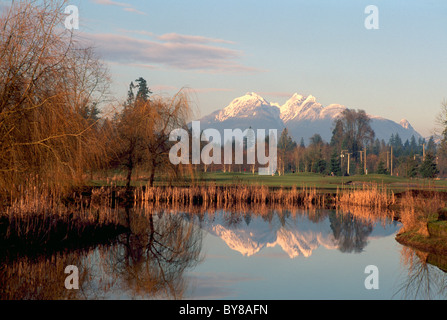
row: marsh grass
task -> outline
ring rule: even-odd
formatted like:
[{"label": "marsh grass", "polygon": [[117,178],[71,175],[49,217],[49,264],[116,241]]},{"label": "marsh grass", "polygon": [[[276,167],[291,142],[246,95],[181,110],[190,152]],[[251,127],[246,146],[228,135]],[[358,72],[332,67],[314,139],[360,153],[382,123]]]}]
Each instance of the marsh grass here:
[{"label": "marsh grass", "polygon": [[40,188],[30,186],[23,190],[22,196],[16,199],[0,213],[0,241],[6,246],[11,244],[17,247],[36,247],[50,244],[58,246],[70,244],[79,244],[85,242],[95,241],[103,237],[107,238],[118,232],[124,228],[123,220],[116,208],[111,203],[111,191],[105,189],[93,190],[90,197],[86,199],[82,194],[72,197],[76,200],[68,204],[61,195],[52,191],[48,188]]},{"label": "marsh grass", "polygon": [[387,208],[397,203],[395,195],[393,191],[389,191],[386,186],[381,185],[377,184],[364,184],[360,187],[357,187],[353,189],[345,189],[341,190],[337,189],[336,199],[336,203],[340,205],[367,207],[377,208],[378,209]]},{"label": "marsh grass", "polygon": [[207,186],[175,187],[153,187],[137,188],[134,194],[134,201],[151,202],[157,204],[173,204],[177,203],[187,205],[214,205],[218,207],[224,207],[239,204],[267,204],[271,205],[276,204],[287,205],[313,205],[324,206],[327,195],[319,193],[315,188],[303,188],[299,189],[295,187],[291,189],[270,189],[265,186],[223,186],[209,185]]},{"label": "marsh grass", "polygon": [[92,240],[98,237],[107,237],[122,232],[129,225],[124,207],[146,207],[153,211],[161,208],[175,212],[195,212],[199,214],[205,211],[226,210],[233,212],[255,212],[264,216],[272,210],[293,212],[297,209],[305,209],[314,212],[318,209],[327,208],[335,209],[339,212],[348,212],[365,220],[372,220],[387,217],[401,221],[404,225],[403,231],[416,228],[423,230],[433,213],[440,207],[445,206],[445,200],[435,192],[428,198],[424,195],[408,192],[397,197],[392,190],[388,190],[383,184],[366,184],[348,189],[337,189],[335,193],[320,192],[314,187],[307,187],[275,188],[262,185],[217,185],[213,183],[183,187],[151,186],[135,187],[130,189],[118,186],[112,181],[109,186],[87,188],[76,190],[69,196],[45,187],[38,188],[31,182],[22,188],[21,197],[17,198],[0,213],[0,241],[30,245],[39,245],[53,243],[61,244],[86,239]]},{"label": "marsh grass", "polygon": [[419,234],[427,237],[430,236],[428,225],[430,221],[436,221],[438,217],[437,210],[446,206],[446,201],[442,195],[436,192],[424,193],[417,193],[408,191],[403,194],[400,200],[400,220],[403,224],[403,227],[400,232],[401,233],[409,231],[413,231]]}]

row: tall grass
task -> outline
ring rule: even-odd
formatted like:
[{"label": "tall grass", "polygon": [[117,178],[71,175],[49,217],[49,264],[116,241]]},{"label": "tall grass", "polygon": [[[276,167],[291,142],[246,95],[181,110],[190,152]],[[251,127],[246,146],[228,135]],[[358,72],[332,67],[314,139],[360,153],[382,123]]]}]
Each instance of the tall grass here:
[{"label": "tall grass", "polygon": [[401,209],[399,214],[400,220],[403,224],[403,228],[401,229],[400,233],[406,232],[411,230],[425,236],[429,236],[428,225],[429,220],[437,220],[437,210],[446,206],[446,201],[439,192],[417,193],[406,191],[403,195],[400,201],[400,207]]},{"label": "tall grass", "polygon": [[27,246],[33,246],[44,245],[49,243],[58,244],[67,240],[78,240],[84,238],[93,239],[100,233],[110,232],[112,234],[123,227],[123,219],[111,203],[111,192],[105,189],[93,191],[88,199],[81,194],[76,196],[72,203],[67,203],[61,195],[55,193],[48,188],[39,188],[31,186],[25,186],[21,197],[16,199],[4,210],[0,211],[0,229],[1,241]]},{"label": "tall grass", "polygon": [[[424,225],[431,214],[446,204],[437,192],[432,197],[426,198],[408,193],[399,198],[385,187],[377,185],[365,185],[359,188],[338,190],[334,193],[321,193],[314,187],[270,188],[266,186],[246,185],[236,185],[218,186],[214,184],[179,187],[148,186],[134,188],[131,192],[123,187],[112,186],[76,191],[70,196],[60,194],[49,188],[38,188],[31,182],[23,187],[21,197],[16,199],[4,210],[0,211],[0,236],[9,241],[18,241],[31,244],[43,244],[71,239],[77,239],[104,231],[113,234],[126,227],[128,223],[124,206],[141,206],[155,209],[162,208],[178,212],[193,212],[202,213],[207,210],[211,211],[221,209],[230,211],[267,213],[272,210],[288,210],[303,209],[314,210],[318,208],[335,208],[340,212],[351,212],[357,217],[372,219],[388,217],[400,219],[407,229]],[[402,208],[397,215],[393,209]]]},{"label": "tall grass", "polygon": [[287,206],[290,205],[315,205],[324,206],[327,196],[323,194],[318,193],[315,188],[303,188],[299,189],[295,187],[289,190],[281,188],[277,190],[271,189],[265,186],[223,186],[210,185],[206,186],[176,187],[154,187],[136,188],[134,195],[134,202],[150,202],[156,204],[170,204],[199,205],[223,207],[238,204],[251,204],[255,205],[264,204],[268,205],[279,204]]},{"label": "tall grass", "polygon": [[377,208],[377,209],[390,207],[392,205],[396,204],[396,199],[395,195],[393,191],[388,191],[386,186],[381,186],[377,184],[364,184],[361,188],[347,189],[340,191],[337,188],[336,203],[342,205],[368,207]]}]

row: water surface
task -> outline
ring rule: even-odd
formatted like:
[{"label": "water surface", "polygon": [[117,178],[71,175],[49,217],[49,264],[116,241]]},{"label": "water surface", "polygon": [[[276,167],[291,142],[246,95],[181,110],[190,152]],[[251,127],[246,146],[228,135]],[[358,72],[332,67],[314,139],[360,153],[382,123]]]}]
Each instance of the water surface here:
[{"label": "water surface", "polygon": [[[177,210],[163,210],[149,211],[134,209],[129,211],[130,232],[121,235],[112,243],[82,249],[35,256],[12,255],[3,257],[0,263],[1,299],[255,299],[274,300],[323,299],[447,299],[447,278],[445,273],[434,265],[426,263],[427,257],[397,243],[395,237],[400,227],[399,223],[388,218],[376,219],[355,216],[349,212],[337,212],[333,210],[310,210],[251,212],[208,211],[195,214]],[[63,272],[68,264],[79,268],[79,290],[67,290],[64,285],[67,275]],[[367,289],[365,268],[371,264],[378,268],[378,289]]]}]

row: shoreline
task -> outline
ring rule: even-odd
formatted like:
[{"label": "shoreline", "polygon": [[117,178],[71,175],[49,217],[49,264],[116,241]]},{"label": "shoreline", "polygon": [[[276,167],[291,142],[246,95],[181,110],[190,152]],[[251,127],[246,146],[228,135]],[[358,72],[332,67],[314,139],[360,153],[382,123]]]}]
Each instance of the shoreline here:
[{"label": "shoreline", "polygon": [[[280,209],[284,210],[313,208],[318,209],[333,209],[343,211],[359,211],[358,215],[369,219],[387,216],[399,222],[401,218],[399,212],[403,207],[404,197],[430,199],[436,194],[444,201],[447,200],[447,192],[441,191],[413,190],[397,193],[384,188],[373,187],[364,185],[360,188],[339,190],[332,192],[314,187],[308,188],[235,185],[210,185],[200,186],[176,187],[163,186],[153,187],[85,186],[74,188],[71,194],[60,199],[60,207],[52,208],[53,202],[42,212],[34,212],[42,207],[42,203],[35,203],[48,198],[40,197],[28,199],[23,208],[19,206],[10,211],[15,215],[0,214],[0,242],[9,247],[13,245],[16,249],[39,245],[50,246],[55,243],[59,247],[108,240],[110,235],[118,235],[127,230],[125,219],[112,209],[122,209],[137,205],[152,206],[151,210],[166,207],[181,209],[186,208],[194,209],[198,213],[204,210],[258,210],[261,214],[269,209]],[[414,229],[396,235],[396,241],[404,245],[435,254],[447,255],[447,223],[438,225],[441,232],[431,239],[418,234]],[[26,225],[30,224],[34,227],[28,234],[23,232],[21,224]],[[41,238],[45,235],[43,243],[36,242],[33,238]],[[61,214],[61,207],[68,208]],[[67,230],[65,235],[61,230]],[[78,215],[79,210],[83,213]]]}]

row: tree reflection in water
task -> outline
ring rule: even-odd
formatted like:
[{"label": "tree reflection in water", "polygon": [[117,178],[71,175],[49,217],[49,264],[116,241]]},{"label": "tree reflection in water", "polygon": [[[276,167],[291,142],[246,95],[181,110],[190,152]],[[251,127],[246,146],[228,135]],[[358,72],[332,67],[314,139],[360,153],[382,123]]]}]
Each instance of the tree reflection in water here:
[{"label": "tree reflection in water", "polygon": [[[112,244],[65,252],[60,252],[32,257],[3,257],[0,261],[0,300],[34,299],[39,300],[78,299],[94,299],[115,298],[115,293],[120,296],[124,291],[130,298],[166,298],[181,299],[185,288],[184,273],[186,269],[191,268],[201,261],[200,254],[202,242],[202,232],[198,226],[185,220],[180,213],[166,213],[162,211],[139,209],[126,209],[129,225],[129,232],[123,234]],[[67,290],[64,285],[67,276],[64,272],[66,265],[76,265],[79,270],[79,290]]]},{"label": "tree reflection in water", "polygon": [[447,258],[443,257],[437,257],[427,253],[421,252],[409,247],[403,246],[401,252],[401,260],[405,273],[403,276],[403,280],[398,290],[394,293],[394,297],[405,299],[424,299],[428,300],[435,299],[447,300],[447,273],[429,262],[434,259],[441,259],[445,266]]},{"label": "tree reflection in water", "polygon": [[168,213],[161,211],[128,209],[130,232],[120,236],[118,245],[108,252],[107,262],[105,270],[109,274],[120,278],[121,290],[127,291],[132,297],[142,297],[146,298],[155,297],[181,299],[186,286],[183,276],[186,269],[196,266],[201,260],[202,232],[198,226],[189,222],[179,213]]}]

